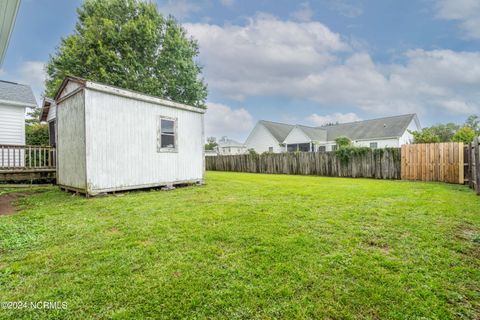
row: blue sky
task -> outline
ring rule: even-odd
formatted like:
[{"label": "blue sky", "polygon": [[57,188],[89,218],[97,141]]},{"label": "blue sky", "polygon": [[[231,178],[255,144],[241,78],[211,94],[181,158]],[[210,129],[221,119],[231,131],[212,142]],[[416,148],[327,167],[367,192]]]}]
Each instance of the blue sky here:
[{"label": "blue sky", "polygon": [[[454,121],[460,123],[470,114],[480,114],[480,0],[420,0],[416,1],[380,0],[357,1],[341,0],[293,1],[243,0],[157,0],[160,12],[175,15],[200,45],[200,62],[204,67],[204,77],[209,86],[208,110],[206,118],[206,135],[223,136],[244,140],[257,120],[261,119],[318,126],[327,121],[347,121],[416,112],[424,126],[439,122]],[[75,0],[23,0],[20,9],[8,52],[0,73],[0,78],[30,84],[39,98],[42,92],[44,75],[43,66],[62,38],[72,32],[76,19],[76,9],[82,2]]]}]

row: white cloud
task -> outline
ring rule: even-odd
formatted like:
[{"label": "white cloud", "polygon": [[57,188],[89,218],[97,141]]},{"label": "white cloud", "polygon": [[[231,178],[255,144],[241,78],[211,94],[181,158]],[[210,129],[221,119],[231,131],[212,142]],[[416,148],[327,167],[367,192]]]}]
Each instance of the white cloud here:
[{"label": "white cloud", "polygon": [[312,114],[306,118],[307,122],[315,126],[319,126],[331,123],[343,123],[357,121],[362,120],[361,118],[354,113],[335,113],[327,115],[319,115],[315,113],[313,114]]},{"label": "white cloud", "polygon": [[234,5],[235,1],[236,0],[220,0],[220,2],[222,5],[230,7]]},{"label": "white cloud", "polygon": [[159,2],[158,8],[161,13],[165,15],[171,15],[180,20],[184,19],[188,17],[193,13],[197,12],[201,10],[200,4],[187,0],[163,0]]},{"label": "white cloud", "polygon": [[467,39],[480,39],[480,1],[476,0],[436,0],[436,4],[435,6],[437,18],[441,19],[459,21],[461,29],[463,30]]},{"label": "white cloud", "polygon": [[0,76],[6,80],[28,85],[31,87],[34,94],[38,103],[40,103],[44,89],[44,82],[46,78],[45,63],[40,61],[25,61],[12,73],[7,72],[4,70],[0,70]]},{"label": "white cloud", "polygon": [[293,12],[291,15],[293,18],[299,21],[310,21],[313,16],[314,13],[310,6],[309,2],[304,2],[299,5],[299,9]]},{"label": "white cloud", "polygon": [[231,98],[241,99],[254,96],[277,96],[312,100],[326,106],[349,106],[374,115],[396,114],[406,112],[416,112],[422,114],[440,113],[462,115],[480,111],[480,93],[477,88],[480,83],[480,53],[458,52],[447,50],[413,50],[403,53],[404,63],[382,65],[374,62],[369,54],[351,43],[319,22],[305,22],[283,21],[272,16],[261,14],[251,19],[244,25],[187,24],[186,28],[200,43],[200,61],[205,65],[204,74],[211,89]]},{"label": "white cloud", "polygon": [[215,103],[209,102],[211,103],[207,103],[207,111],[205,117],[205,121],[206,137],[212,136],[216,137],[225,136],[236,138],[245,136],[253,127],[253,117],[245,108],[233,109],[223,104]]}]

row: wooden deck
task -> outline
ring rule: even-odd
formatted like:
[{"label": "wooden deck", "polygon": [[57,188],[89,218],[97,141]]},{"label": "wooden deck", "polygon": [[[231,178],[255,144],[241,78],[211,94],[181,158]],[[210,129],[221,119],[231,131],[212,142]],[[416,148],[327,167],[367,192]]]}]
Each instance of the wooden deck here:
[{"label": "wooden deck", "polygon": [[31,181],[38,180],[51,180],[55,179],[56,171],[56,148],[39,146],[19,145],[0,145],[0,183],[9,182]]}]

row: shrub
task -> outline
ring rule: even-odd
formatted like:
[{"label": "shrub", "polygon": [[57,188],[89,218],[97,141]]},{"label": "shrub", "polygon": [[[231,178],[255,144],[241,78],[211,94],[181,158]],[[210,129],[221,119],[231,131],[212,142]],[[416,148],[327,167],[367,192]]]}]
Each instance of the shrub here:
[{"label": "shrub", "polygon": [[470,128],[472,127],[465,126],[456,131],[456,132],[452,138],[453,143],[454,142],[462,142],[466,144],[471,143],[474,139],[476,134],[474,129]]},{"label": "shrub", "polygon": [[48,124],[44,124],[34,123],[36,124],[32,124],[26,125],[26,144],[28,145],[45,146],[49,145],[49,139]]},{"label": "shrub", "polygon": [[340,136],[336,138],[335,141],[339,149],[351,146],[352,142],[351,139],[346,136]]}]

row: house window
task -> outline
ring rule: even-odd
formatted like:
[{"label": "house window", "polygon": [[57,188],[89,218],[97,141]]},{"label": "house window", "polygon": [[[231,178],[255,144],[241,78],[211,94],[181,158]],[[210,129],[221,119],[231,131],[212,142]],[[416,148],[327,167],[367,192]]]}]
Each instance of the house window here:
[{"label": "house window", "polygon": [[271,153],[273,153],[273,147],[269,147],[268,151]]},{"label": "house window", "polygon": [[49,145],[53,147],[56,147],[56,141],[55,136],[56,138],[55,129],[55,120],[48,122],[49,130]]},{"label": "house window", "polygon": [[287,147],[287,152],[294,152],[298,151],[303,152],[310,152],[310,143],[301,143],[299,144],[288,144]]},{"label": "house window", "polygon": [[176,119],[164,117],[159,117],[159,123],[157,147],[157,152],[173,152],[177,151],[177,128]]},{"label": "house window", "polygon": [[370,144],[370,148],[373,149],[379,148],[378,147],[378,143],[376,142],[371,142]]},{"label": "house window", "polygon": [[318,148],[318,152],[325,152],[326,150],[326,146],[319,146]]},{"label": "house window", "polygon": [[332,145],[331,149],[332,151],[336,151],[337,149],[337,145],[335,144],[333,145]]}]

